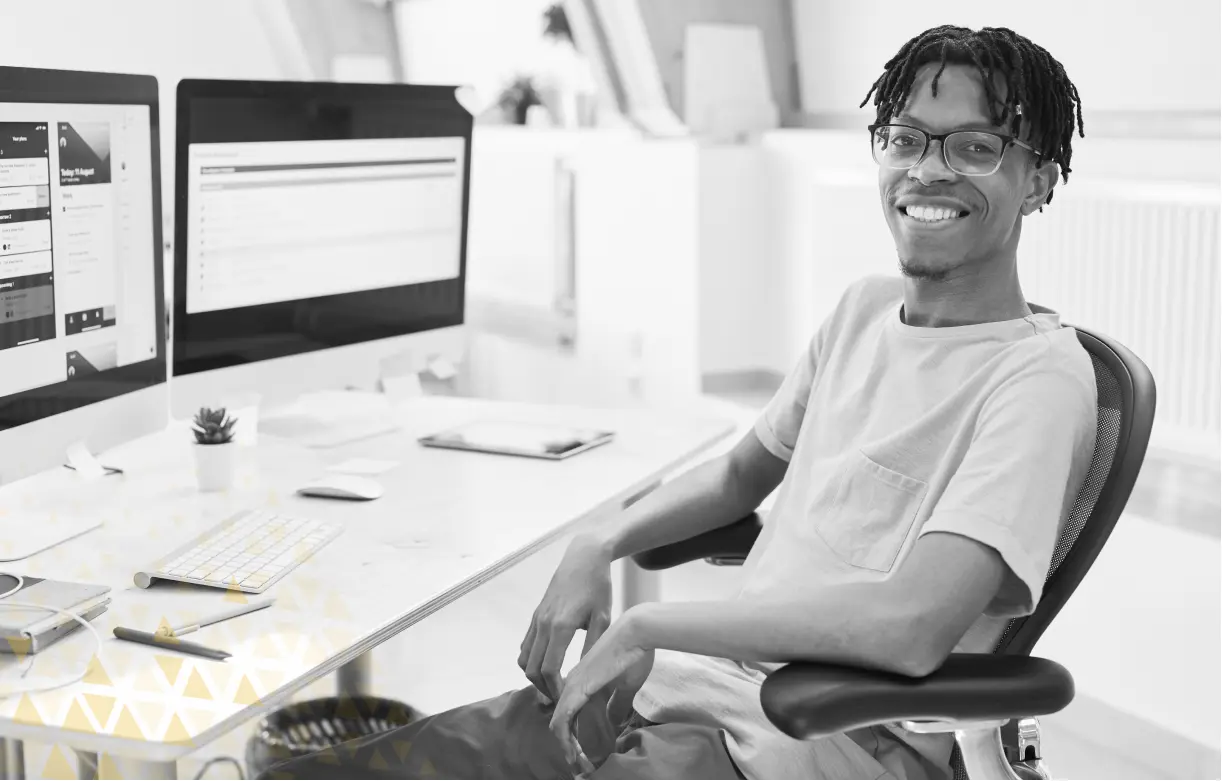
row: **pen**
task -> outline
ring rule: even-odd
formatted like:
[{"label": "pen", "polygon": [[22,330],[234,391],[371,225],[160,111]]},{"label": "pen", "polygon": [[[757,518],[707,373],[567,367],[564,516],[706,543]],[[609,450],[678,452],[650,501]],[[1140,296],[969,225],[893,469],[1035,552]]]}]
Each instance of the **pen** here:
[{"label": "pen", "polygon": [[[262,601],[241,605],[196,622],[169,629],[169,636],[178,637],[197,631],[203,627],[269,607],[274,603],[275,599],[267,599]],[[164,630],[159,630],[158,634],[163,636],[167,634]]]},{"label": "pen", "polygon": [[181,640],[176,637],[172,637],[134,630],[123,627],[114,627],[113,632],[116,637],[123,640],[179,651],[221,661],[226,660],[230,655],[229,653]]}]

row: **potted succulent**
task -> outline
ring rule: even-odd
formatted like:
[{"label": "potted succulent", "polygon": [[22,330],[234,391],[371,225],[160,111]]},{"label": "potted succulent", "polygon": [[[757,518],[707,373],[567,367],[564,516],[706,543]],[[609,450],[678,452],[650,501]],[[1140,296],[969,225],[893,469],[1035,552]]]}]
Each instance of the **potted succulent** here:
[{"label": "potted succulent", "polygon": [[234,428],[238,419],[228,416],[225,408],[216,409],[201,408],[193,419],[192,428],[196,440],[195,449],[196,474],[200,489],[204,491],[222,491],[232,486],[236,472],[236,445],[234,441]]}]

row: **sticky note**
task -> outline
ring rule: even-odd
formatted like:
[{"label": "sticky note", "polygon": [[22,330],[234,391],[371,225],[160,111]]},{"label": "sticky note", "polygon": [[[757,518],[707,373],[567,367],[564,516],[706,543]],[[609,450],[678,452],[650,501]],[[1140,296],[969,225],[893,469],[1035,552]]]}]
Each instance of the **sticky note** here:
[{"label": "sticky note", "polygon": [[93,480],[104,476],[106,471],[82,442],[75,442],[67,448],[67,461],[84,479]]}]

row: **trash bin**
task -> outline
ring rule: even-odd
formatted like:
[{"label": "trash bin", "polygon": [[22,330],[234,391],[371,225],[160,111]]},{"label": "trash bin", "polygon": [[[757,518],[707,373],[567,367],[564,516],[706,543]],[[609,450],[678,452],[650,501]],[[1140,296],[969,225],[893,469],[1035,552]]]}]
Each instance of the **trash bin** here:
[{"label": "trash bin", "polygon": [[247,776],[254,779],[277,763],[316,752],[349,740],[388,731],[417,721],[422,715],[404,703],[377,697],[359,696],[314,699],[286,706],[270,713],[262,719],[246,747]]}]

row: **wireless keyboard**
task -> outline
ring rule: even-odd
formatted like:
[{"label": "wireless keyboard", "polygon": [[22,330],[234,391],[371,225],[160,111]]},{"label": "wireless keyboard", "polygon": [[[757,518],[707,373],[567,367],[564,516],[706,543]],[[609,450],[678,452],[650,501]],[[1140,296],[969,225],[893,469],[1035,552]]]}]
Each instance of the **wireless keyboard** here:
[{"label": "wireless keyboard", "polygon": [[136,586],[147,589],[157,578],[258,594],[263,592],[337,536],[341,530],[341,526],[265,510],[247,510],[232,516],[168,555],[147,571],[136,572],[134,579]]}]

